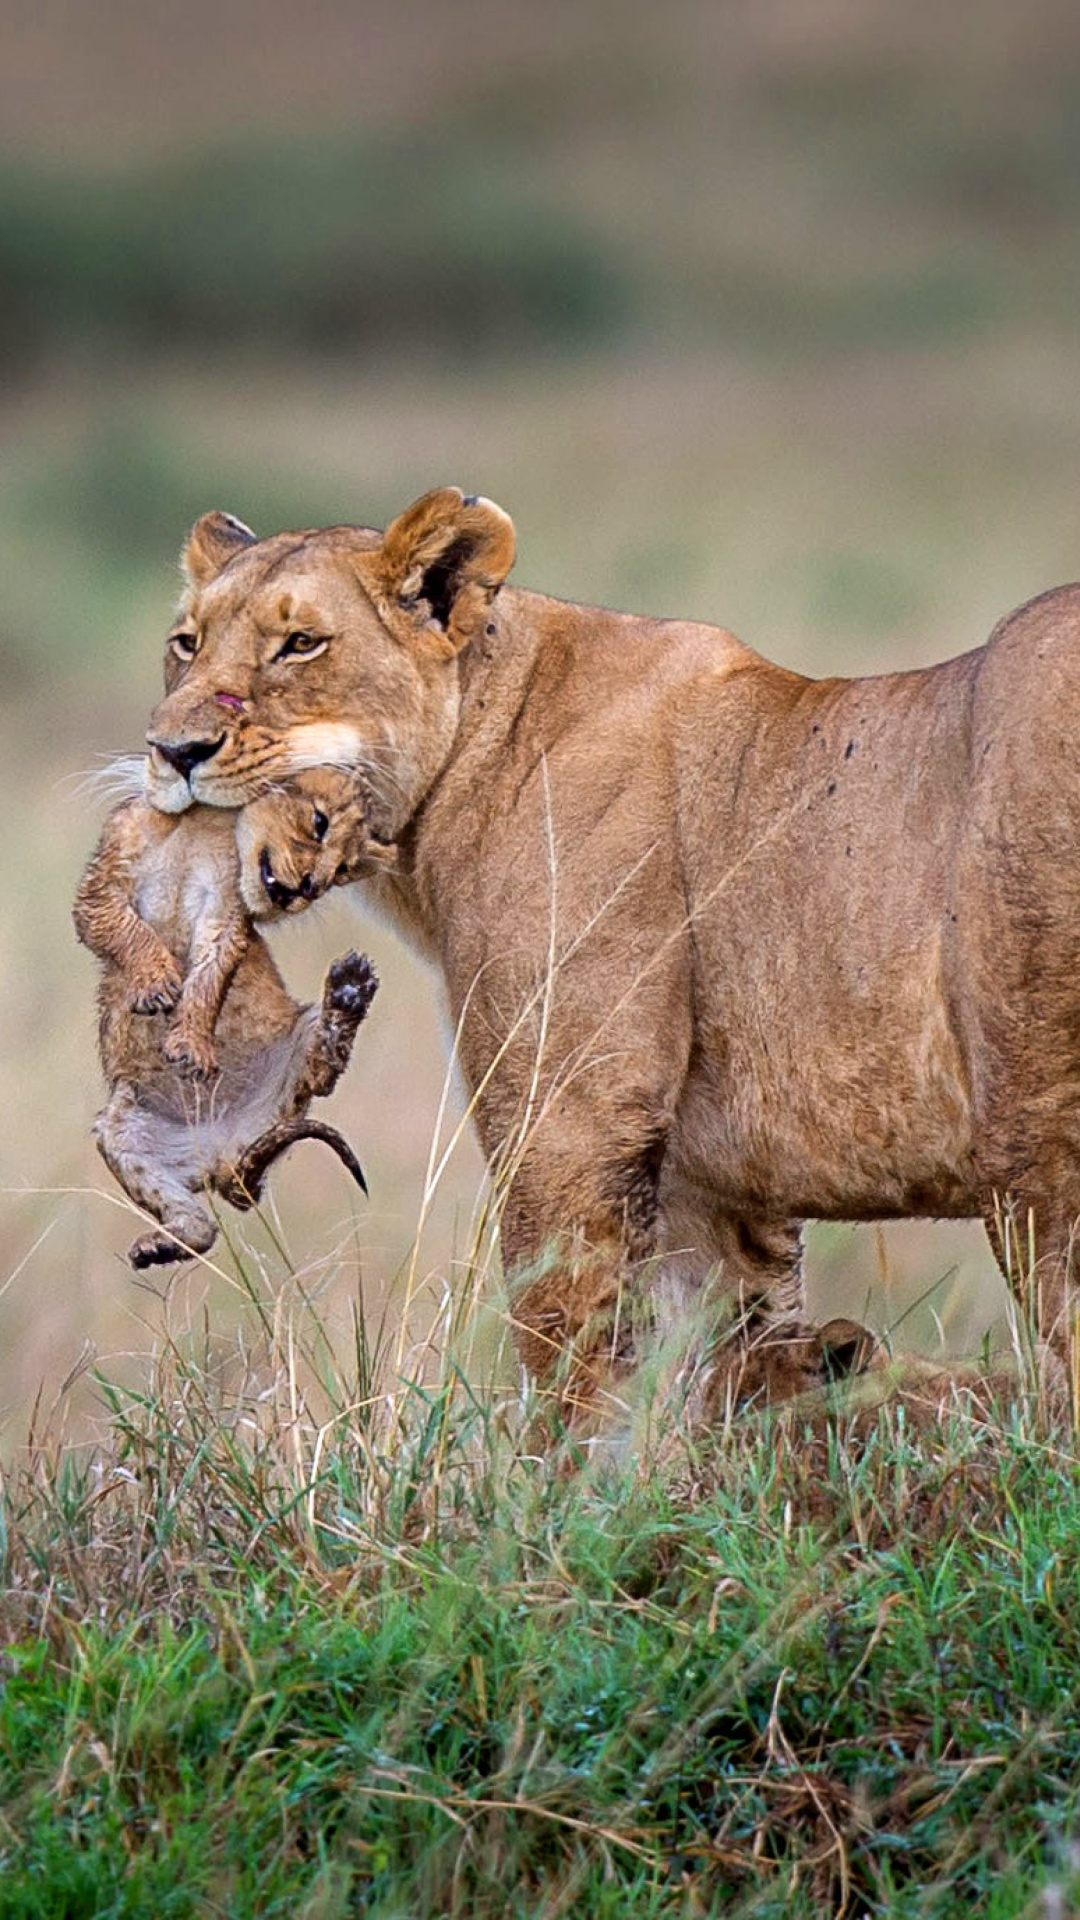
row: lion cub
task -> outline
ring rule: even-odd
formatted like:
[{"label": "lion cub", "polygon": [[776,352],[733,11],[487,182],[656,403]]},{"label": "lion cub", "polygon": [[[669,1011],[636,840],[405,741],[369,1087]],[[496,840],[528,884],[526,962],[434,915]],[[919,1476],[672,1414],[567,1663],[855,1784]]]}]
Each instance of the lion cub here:
[{"label": "lion cub", "polygon": [[354,774],[322,766],[297,775],[237,812],[199,806],[166,816],[141,799],[126,800],[112,811],[78,890],[73,915],[78,936],[105,964],[100,991],[100,1055],[111,1095],[94,1124],[99,1151],[131,1199],[162,1224],[134,1241],[128,1256],[135,1268],[184,1259],[211,1248],[217,1224],[197,1194],[212,1189],[243,1210],[258,1200],[271,1161],[296,1140],[316,1137],[330,1144],[363,1187],[363,1172],[338,1131],[305,1118],[312,1097],[329,1095],[349,1059],[353,1040],[379,983],[369,959],[351,951],[329,969],[319,1007],[293,1000],[255,924],[300,911],[333,886],[395,861],[394,849],[371,836],[364,793]]}]

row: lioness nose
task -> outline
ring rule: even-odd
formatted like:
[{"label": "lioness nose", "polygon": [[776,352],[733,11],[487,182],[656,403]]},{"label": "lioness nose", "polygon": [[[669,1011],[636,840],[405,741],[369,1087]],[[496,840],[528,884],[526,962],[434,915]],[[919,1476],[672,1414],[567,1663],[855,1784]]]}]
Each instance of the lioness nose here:
[{"label": "lioness nose", "polygon": [[297,891],[304,900],[313,899],[315,892],[314,876],[310,873],[303,876],[299,882]]},{"label": "lioness nose", "polygon": [[195,766],[210,759],[219,749],[225,739],[223,735],[212,741],[188,741],[172,744],[151,738],[150,743],[165,760],[171,764],[190,784],[190,775]]}]

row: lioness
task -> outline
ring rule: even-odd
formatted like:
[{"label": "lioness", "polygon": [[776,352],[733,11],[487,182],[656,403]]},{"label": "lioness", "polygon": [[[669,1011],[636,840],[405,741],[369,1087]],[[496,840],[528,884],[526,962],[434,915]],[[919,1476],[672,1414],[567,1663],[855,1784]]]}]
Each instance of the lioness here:
[{"label": "lioness", "polygon": [[1061,1347],[1070,1241],[1080,1206],[1080,892],[1074,879],[1080,834],[1080,586],[1046,594],[1003,621],[984,648],[922,672],[816,682],[769,663],[722,629],[562,603],[539,593],[502,588],[514,556],[513,524],[497,506],[447,487],[422,497],[384,532],[342,527],[257,538],[237,520],[212,512],[196,523],[185,551],[189,594],[166,647],[166,696],[151,718],[149,796],[163,810],[242,804],[267,781],[321,760],[361,769],[384,803],[402,861],[370,890],[442,969],[484,1148],[509,1182],[501,1232],[508,1265],[527,1276],[514,1305],[523,1360],[541,1375],[571,1346],[587,1369],[601,1350],[626,1351],[632,1280],[680,1299],[713,1277],[739,1300],[753,1380],[812,1378],[819,1356],[803,1320],[801,1221],[980,1215],[995,1236],[1003,1200],[1030,1216],[1042,1265],[1042,1330]]},{"label": "lioness", "polygon": [[377,978],[367,957],[351,953],[330,968],[320,1008],[299,1005],[290,995],[255,924],[300,911],[330,888],[395,855],[368,832],[366,793],[353,776],[331,766],[299,774],[235,814],[199,807],[171,819],[136,797],[112,810],[78,890],[73,914],[79,938],[105,962],[100,989],[100,1052],[110,1096],[94,1127],[100,1153],[129,1196],[161,1224],[132,1243],[128,1258],[136,1268],[188,1258],[212,1246],[217,1225],[196,1194],[213,1189],[241,1209],[258,1200],[269,1164],[295,1142],[306,1137],[327,1141],[363,1187],[360,1165],[338,1130],[305,1117],[312,1098],[330,1093],[347,1064],[355,1034],[376,990]]}]

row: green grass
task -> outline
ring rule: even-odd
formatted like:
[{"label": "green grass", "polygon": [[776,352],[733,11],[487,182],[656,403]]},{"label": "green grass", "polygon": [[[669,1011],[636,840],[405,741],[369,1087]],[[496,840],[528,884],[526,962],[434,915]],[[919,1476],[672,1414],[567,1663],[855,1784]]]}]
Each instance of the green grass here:
[{"label": "green grass", "polygon": [[1080,1470],[1071,1437],[1036,1392],[1006,1400],[937,1383],[779,1414],[744,1413],[703,1443],[664,1408],[662,1446],[649,1438],[648,1407],[597,1455],[567,1439],[538,1448],[530,1409],[471,1391],[455,1369],[390,1390],[384,1360],[358,1340],[351,1377],[305,1375],[298,1321],[255,1301],[255,1346],[229,1368],[208,1347],[166,1345],[150,1388],[134,1397],[104,1386],[110,1435],[93,1454],[68,1455],[36,1440],[4,1490],[0,1744],[0,1915],[52,1920],[77,1916],[594,1915],[1034,1915],[1044,1887],[1068,1888],[1080,1807]]}]

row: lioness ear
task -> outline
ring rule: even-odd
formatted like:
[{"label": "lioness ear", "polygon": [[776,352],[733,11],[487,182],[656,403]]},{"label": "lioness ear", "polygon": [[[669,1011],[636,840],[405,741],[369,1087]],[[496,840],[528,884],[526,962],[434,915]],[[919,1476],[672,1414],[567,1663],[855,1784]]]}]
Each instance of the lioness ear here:
[{"label": "lioness ear", "polygon": [[244,523],[230,514],[215,510],[202,515],[191,530],[182,555],[182,566],[191,586],[198,589],[206,586],[242,548],[255,543],[256,536]]},{"label": "lioness ear", "polygon": [[381,548],[363,557],[364,571],[373,585],[382,615],[393,628],[435,627],[455,651],[475,635],[513,563],[515,551],[514,524],[501,508],[483,497],[464,496],[457,487],[430,491],[399,516],[386,531]]}]

